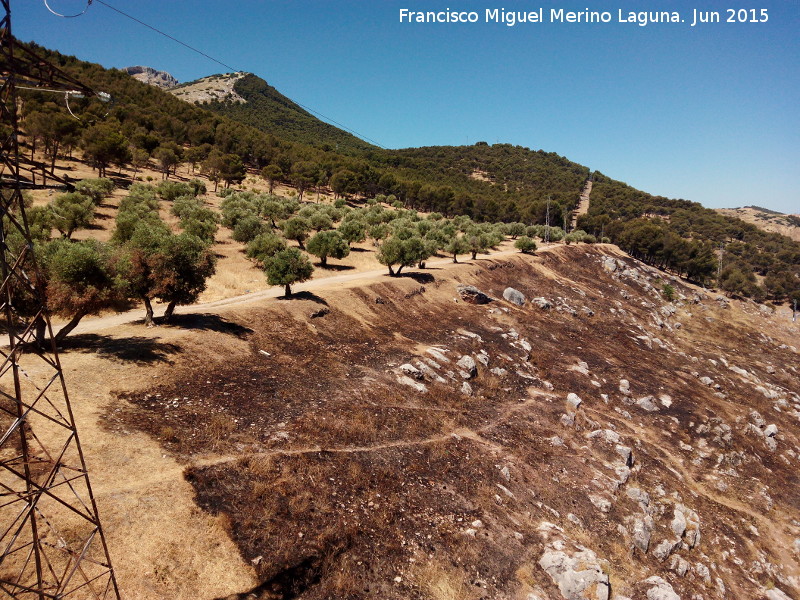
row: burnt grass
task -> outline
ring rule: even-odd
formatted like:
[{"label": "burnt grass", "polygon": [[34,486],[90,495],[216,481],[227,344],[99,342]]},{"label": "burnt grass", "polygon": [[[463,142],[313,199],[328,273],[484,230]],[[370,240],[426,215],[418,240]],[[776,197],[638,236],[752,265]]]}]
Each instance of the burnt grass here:
[{"label": "burnt grass", "polygon": [[[531,259],[485,260],[464,269],[460,278],[496,298],[484,307],[454,302],[456,281],[429,277],[422,288],[413,278],[398,278],[324,298],[331,311],[311,320],[320,305],[317,298],[271,304],[231,325],[251,346],[249,357],[229,361],[193,356],[175,356],[171,380],[141,393],[125,395],[127,402],[106,416],[107,427],[145,430],[185,464],[200,508],[223,516],[244,560],[252,563],[262,584],[230,598],[511,598],[535,589],[560,598],[557,588],[537,563],[543,549],[538,531],[543,520],[559,524],[567,537],[590,548],[610,565],[612,589],[638,597],[635,582],[658,573],[685,597],[705,583],[691,572],[681,579],[650,555],[635,551],[617,528],[642,512],[624,490],[636,486],[651,493],[656,517],[654,542],[667,537],[673,502],[682,502],[701,515],[702,546],[681,554],[690,562],[714,563],[726,586],[754,598],[781,573],[753,570],[750,565],[786,561],[779,547],[755,538],[747,529],[774,523],[775,531],[788,536],[789,515],[800,514],[797,468],[742,431],[751,409],[773,419],[772,403],[720,362],[720,356],[757,374],[761,381],[797,391],[799,377],[783,368],[768,374],[767,365],[784,365],[786,350],[763,338],[750,320],[734,319],[710,297],[694,304],[687,287],[672,281],[678,292],[687,294],[679,329],[660,327],[652,315],[666,302],[639,282],[613,277],[601,268],[602,250],[580,245]],[[426,380],[427,394],[398,383],[396,367],[426,355],[429,346],[448,349],[451,362],[438,371],[443,375],[461,355],[488,351],[489,367],[479,364],[472,395],[462,394],[460,376],[443,384]],[[587,432],[613,428],[633,451],[635,468],[622,488],[612,486],[620,459],[613,445],[586,438]],[[501,299],[507,285],[529,297],[561,298],[577,312],[514,306]],[[630,380],[632,397],[670,395],[673,404],[650,414],[624,398],[617,388],[622,378]],[[570,426],[561,421],[570,391],[584,399]],[[779,422],[786,448],[797,444],[796,423]],[[613,499],[611,510],[602,513],[587,499],[590,493]],[[732,428],[729,437],[714,434],[714,427],[725,422]],[[514,338],[512,329],[533,346],[529,352]],[[667,348],[642,341],[642,336],[658,337]],[[701,376],[711,377],[721,389],[698,383]],[[583,360],[589,375],[573,368]],[[504,376],[489,372],[495,366],[507,370]]]}]

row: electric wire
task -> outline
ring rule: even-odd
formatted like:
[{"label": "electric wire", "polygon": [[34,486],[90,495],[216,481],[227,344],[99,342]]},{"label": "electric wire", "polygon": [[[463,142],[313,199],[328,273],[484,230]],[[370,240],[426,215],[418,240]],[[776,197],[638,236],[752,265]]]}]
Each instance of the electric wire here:
[{"label": "electric wire", "polygon": [[94,0],[87,0],[87,4],[83,11],[77,14],[67,15],[59,13],[52,9],[48,3],[48,0],[44,0],[45,7],[53,14],[60,17],[65,18],[74,18],[79,17],[86,13]]},{"label": "electric wire", "polygon": [[[224,67],[234,73],[246,72],[237,69],[178,39],[153,26],[148,24],[133,16],[111,5],[103,0],[88,0],[87,6],[82,13],[75,15],[70,15],[67,17],[75,17],[84,14],[91,4],[94,1],[171,40],[200,55]],[[293,100],[294,103],[305,110],[330,123],[335,125],[353,135],[383,149],[387,149],[378,142],[319,112],[299,102]],[[54,12],[47,4],[47,0],[44,0],[45,4],[50,11],[59,16],[64,16]]]}]

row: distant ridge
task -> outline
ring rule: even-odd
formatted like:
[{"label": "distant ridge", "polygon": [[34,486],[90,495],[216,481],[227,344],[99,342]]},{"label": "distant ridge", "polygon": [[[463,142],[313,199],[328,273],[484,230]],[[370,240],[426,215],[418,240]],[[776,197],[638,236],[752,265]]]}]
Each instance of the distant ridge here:
[{"label": "distant ridge", "polygon": [[[274,88],[263,79],[249,72],[213,76],[185,84],[170,92],[183,99],[202,103],[203,107],[274,135],[279,138],[327,149],[342,151],[357,151],[375,149],[373,145],[335,126],[320,120]],[[193,93],[186,92],[210,83],[217,83],[215,95],[210,92],[204,97],[192,98]]]},{"label": "distant ridge", "polygon": [[169,73],[164,71],[160,71],[148,66],[130,66],[123,70],[137,80],[147,84],[167,90],[179,85],[179,81]]}]

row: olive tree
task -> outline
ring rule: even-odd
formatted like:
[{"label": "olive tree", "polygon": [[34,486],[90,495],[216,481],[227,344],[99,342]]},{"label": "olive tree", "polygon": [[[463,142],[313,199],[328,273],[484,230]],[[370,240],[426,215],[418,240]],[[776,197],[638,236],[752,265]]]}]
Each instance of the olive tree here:
[{"label": "olive tree", "polygon": [[330,257],[337,259],[341,259],[349,255],[350,249],[347,242],[338,231],[333,230],[321,231],[315,235],[308,241],[307,250],[310,254],[317,256],[320,260],[320,263],[324,268],[327,264],[327,258]]},{"label": "olive tree", "polygon": [[286,298],[291,297],[291,285],[308,280],[313,272],[313,267],[310,261],[297,248],[290,248],[278,252],[264,261],[264,269],[269,285],[284,285]]}]

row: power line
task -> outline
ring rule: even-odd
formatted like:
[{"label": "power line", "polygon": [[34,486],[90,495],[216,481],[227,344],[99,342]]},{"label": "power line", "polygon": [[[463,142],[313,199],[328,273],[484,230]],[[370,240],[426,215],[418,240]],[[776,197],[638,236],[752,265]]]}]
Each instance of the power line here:
[{"label": "power line", "polygon": [[[153,31],[214,62],[224,67],[232,72],[245,72],[231,66],[188,44],[147,23],[111,5],[103,0],[88,0],[87,9],[95,1],[116,12]],[[386,149],[383,145],[331,118],[315,110],[310,107],[293,100],[293,102],[305,110],[328,122],[337,126],[353,135],[371,143],[383,149]],[[52,13],[61,16],[65,16],[54,12],[50,9]],[[79,15],[70,15],[73,16],[81,16],[86,10],[86,9]]]},{"label": "power line", "polygon": [[199,54],[208,59],[221,65],[234,72],[237,72],[238,70],[186,43],[164,32],[113,6],[102,0],[95,0],[99,3],[132,20],[189,49]]}]

